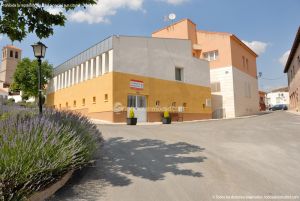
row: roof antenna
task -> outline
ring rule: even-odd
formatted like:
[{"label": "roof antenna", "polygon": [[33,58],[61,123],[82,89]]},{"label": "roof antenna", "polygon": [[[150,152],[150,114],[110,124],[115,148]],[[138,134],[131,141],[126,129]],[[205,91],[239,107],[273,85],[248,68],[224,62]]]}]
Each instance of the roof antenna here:
[{"label": "roof antenna", "polygon": [[171,21],[170,29],[171,27],[174,31],[174,27],[173,24],[174,26],[174,21],[176,18],[176,14],[175,13],[171,13],[167,16],[164,16],[164,21],[167,22]]}]

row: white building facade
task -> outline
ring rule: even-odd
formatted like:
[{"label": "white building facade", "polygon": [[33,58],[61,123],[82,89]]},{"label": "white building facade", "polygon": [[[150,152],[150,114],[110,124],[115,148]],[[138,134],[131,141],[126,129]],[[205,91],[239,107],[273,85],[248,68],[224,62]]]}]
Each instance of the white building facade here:
[{"label": "white building facade", "polygon": [[266,106],[269,107],[269,108],[279,104],[284,104],[288,106],[289,106],[289,92],[285,91],[276,91],[278,92],[273,92],[267,93]]}]

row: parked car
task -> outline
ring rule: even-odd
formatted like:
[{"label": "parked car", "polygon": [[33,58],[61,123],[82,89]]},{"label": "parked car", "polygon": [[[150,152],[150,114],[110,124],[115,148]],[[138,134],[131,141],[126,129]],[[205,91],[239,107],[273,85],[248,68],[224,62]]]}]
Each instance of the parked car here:
[{"label": "parked car", "polygon": [[288,109],[287,105],[283,104],[277,104],[279,105],[275,105],[268,110],[274,111],[279,110],[287,110]]}]

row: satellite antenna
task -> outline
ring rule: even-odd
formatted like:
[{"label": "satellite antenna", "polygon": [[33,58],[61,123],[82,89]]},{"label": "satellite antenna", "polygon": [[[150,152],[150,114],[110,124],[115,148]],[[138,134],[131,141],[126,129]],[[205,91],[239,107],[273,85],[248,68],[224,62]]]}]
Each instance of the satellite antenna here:
[{"label": "satellite antenna", "polygon": [[168,19],[165,21],[171,21],[171,25],[170,28],[171,26],[174,30],[173,23],[174,25],[174,21],[176,18],[176,14],[174,13],[170,13],[166,18]]},{"label": "satellite antenna", "polygon": [[176,14],[174,13],[170,13],[168,17],[170,21],[171,20],[172,21],[176,19]]}]

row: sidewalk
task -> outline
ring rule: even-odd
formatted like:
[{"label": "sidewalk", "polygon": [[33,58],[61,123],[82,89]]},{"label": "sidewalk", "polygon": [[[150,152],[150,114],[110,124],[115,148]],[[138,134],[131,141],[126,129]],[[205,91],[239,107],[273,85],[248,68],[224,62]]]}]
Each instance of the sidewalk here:
[{"label": "sidewalk", "polygon": [[288,110],[287,112],[298,115],[300,115],[300,112],[299,112]]},{"label": "sidewalk", "polygon": [[[190,123],[197,122],[217,121],[227,120],[242,119],[255,117],[267,114],[269,114],[272,112],[260,112],[260,113],[253,115],[237,117],[230,118],[216,119],[209,119],[197,120],[187,121],[179,122],[175,121],[173,122],[172,120],[172,124]],[[126,123],[114,123],[106,121],[95,119],[90,119],[94,124],[101,125],[126,125]],[[141,122],[136,124],[138,125],[136,126],[155,125],[162,125],[162,122]]]}]

